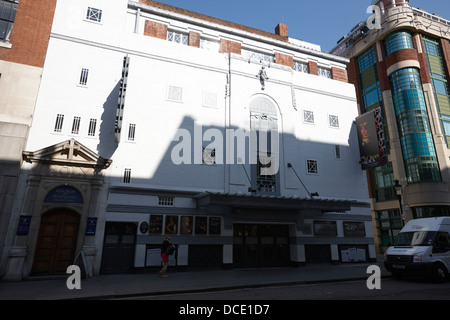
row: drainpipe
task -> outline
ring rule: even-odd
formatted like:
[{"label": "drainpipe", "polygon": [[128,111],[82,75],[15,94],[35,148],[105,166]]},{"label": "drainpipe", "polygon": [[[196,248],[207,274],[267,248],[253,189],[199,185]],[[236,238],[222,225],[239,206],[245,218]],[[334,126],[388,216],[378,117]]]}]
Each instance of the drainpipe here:
[{"label": "drainpipe", "polygon": [[225,115],[224,113],[225,119],[225,150],[224,154],[225,158],[224,169],[224,193],[230,193],[230,166],[232,162],[227,158],[229,157],[230,143],[229,131],[231,123],[231,54],[229,51],[228,56],[228,70],[226,82],[225,93]]},{"label": "drainpipe", "polygon": [[139,25],[141,13],[141,9],[139,8],[138,7],[136,14],[135,28],[134,32],[136,35],[139,31]]}]

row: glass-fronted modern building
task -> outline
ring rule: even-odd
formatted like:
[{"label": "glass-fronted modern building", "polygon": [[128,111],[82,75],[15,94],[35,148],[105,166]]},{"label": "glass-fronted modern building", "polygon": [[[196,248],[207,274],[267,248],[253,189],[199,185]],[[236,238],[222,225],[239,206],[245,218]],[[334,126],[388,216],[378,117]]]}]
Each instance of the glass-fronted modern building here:
[{"label": "glass-fronted modern building", "polygon": [[439,16],[411,6],[408,0],[376,0],[371,3],[378,6],[381,17],[381,30],[366,22],[359,23],[352,31],[342,38],[331,52],[352,59],[349,68],[349,81],[355,84],[360,114],[363,114],[381,106],[387,143],[388,162],[381,166],[367,170],[373,222],[377,250],[381,253],[393,240],[407,220],[425,217],[450,215],[450,102],[448,83],[450,72],[450,34],[439,31],[450,28],[450,21]]}]

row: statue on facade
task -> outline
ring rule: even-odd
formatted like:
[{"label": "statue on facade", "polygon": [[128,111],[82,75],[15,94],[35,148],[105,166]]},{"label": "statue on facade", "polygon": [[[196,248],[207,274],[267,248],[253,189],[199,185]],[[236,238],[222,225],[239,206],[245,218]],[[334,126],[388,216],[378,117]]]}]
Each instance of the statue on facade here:
[{"label": "statue on facade", "polygon": [[265,68],[266,67],[262,66],[257,76],[255,77],[259,77],[261,85],[261,90],[264,90],[265,88],[265,81],[269,79],[266,73]]}]

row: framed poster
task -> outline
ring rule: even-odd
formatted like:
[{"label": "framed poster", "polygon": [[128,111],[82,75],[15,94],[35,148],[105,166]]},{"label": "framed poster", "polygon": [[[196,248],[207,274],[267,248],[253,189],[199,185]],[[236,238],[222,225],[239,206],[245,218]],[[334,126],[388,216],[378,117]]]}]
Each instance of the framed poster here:
[{"label": "framed poster", "polygon": [[193,217],[191,216],[181,216],[180,225],[180,234],[192,234],[193,230]]},{"label": "framed poster", "polygon": [[163,215],[151,215],[150,218],[149,229],[149,233],[152,234],[160,234],[162,233],[163,221]]},{"label": "framed poster", "polygon": [[343,224],[344,236],[349,237],[365,237],[366,235],[365,229],[365,225],[363,221],[344,221]]},{"label": "framed poster", "polygon": [[315,222],[314,220],[314,234],[317,236],[323,236],[336,237],[337,235],[337,225],[336,221],[335,221],[316,220]]},{"label": "framed poster", "polygon": [[221,218],[219,217],[210,217],[209,220],[209,235],[220,235],[221,233]]},{"label": "framed poster", "polygon": [[169,216],[166,216],[165,227],[165,234],[177,234],[178,232],[178,216],[171,215],[167,215]]},{"label": "framed poster", "polygon": [[360,154],[360,161],[362,170],[365,170],[383,165],[387,162],[387,156],[385,136],[383,125],[383,120],[381,108],[379,107],[371,111],[367,112],[356,118],[355,122],[356,122],[359,144]]},{"label": "framed poster", "polygon": [[204,217],[200,216],[195,218],[195,234],[199,235],[203,235],[207,234],[207,217]]}]

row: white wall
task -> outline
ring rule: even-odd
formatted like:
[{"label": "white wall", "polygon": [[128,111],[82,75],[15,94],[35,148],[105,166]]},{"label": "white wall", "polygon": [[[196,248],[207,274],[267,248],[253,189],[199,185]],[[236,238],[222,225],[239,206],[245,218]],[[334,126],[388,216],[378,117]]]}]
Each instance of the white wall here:
[{"label": "white wall", "polygon": [[[126,9],[128,1],[122,0],[107,5],[102,1],[77,1],[59,0],[33,124],[26,150],[37,150],[73,137],[103,157],[112,159],[112,185],[121,185],[125,168],[132,168],[132,186],[193,191],[216,191],[247,192],[248,182],[241,165],[234,166],[229,172],[224,165],[174,165],[171,158],[171,151],[178,142],[173,140],[179,127],[194,132],[194,125],[223,130],[229,119],[231,128],[249,129],[249,104],[254,95],[264,95],[276,104],[279,110],[278,127],[282,134],[280,145],[280,183],[282,196],[308,196],[292,169],[287,168],[287,162],[291,163],[310,192],[318,192],[321,197],[368,201],[366,177],[358,162],[359,156],[353,121],[357,115],[356,99],[353,85],[312,75],[299,73],[288,67],[274,64],[266,68],[269,79],[263,92],[256,76],[261,65],[231,54],[231,100],[226,100],[225,91],[229,64],[228,56],[149,37],[143,36],[144,21],[149,15],[144,13],[139,22],[139,34],[134,34],[135,12]],[[117,145],[114,140],[114,123],[123,58],[127,53],[131,59],[126,98],[121,142]],[[97,6],[103,10],[102,24],[84,21],[87,6]],[[169,101],[167,95],[169,86],[182,87],[183,97],[181,102]],[[243,46],[257,45],[260,50],[274,51],[271,45],[246,39],[233,35],[233,39],[245,42]],[[217,95],[217,107],[204,107],[202,101],[204,93]],[[63,133],[53,133],[57,112],[65,115]],[[306,174],[306,159],[318,160],[318,175]],[[195,27],[196,31],[213,38],[224,36],[222,31]],[[80,132],[77,136],[70,133],[74,115],[82,117]],[[188,23],[172,21],[168,18],[158,18],[180,30],[190,30]],[[86,135],[90,118],[97,118],[97,132],[93,138]],[[89,68],[88,86],[78,86],[81,68]],[[132,142],[126,142],[129,123],[136,123],[136,139]],[[303,122],[303,110],[314,111],[315,123],[311,125]],[[328,119],[330,114],[339,116],[339,128],[329,128]],[[313,57],[322,65],[332,66],[339,64],[320,57]],[[334,159],[334,145],[341,146],[341,160]],[[303,53],[295,54],[303,59],[309,58]],[[232,186],[228,187],[228,175],[231,175]],[[296,96],[294,106],[292,92]]]}]

